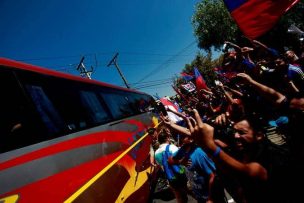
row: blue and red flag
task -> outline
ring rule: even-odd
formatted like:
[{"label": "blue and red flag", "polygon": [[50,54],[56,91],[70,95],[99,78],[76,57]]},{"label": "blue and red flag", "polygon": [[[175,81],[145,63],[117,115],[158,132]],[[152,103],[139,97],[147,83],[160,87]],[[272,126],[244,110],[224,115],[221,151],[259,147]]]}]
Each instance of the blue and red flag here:
[{"label": "blue and red flag", "polygon": [[194,77],[194,76],[183,72],[181,73],[180,73],[183,79],[187,81],[189,81],[193,79]]},{"label": "blue and red flag", "polygon": [[204,89],[209,90],[209,89],[206,84],[202,76],[196,67],[194,67],[195,78],[196,86],[198,92],[202,89]]},{"label": "blue and red flag", "polygon": [[246,36],[251,39],[254,39],[260,36],[272,28],[277,21],[280,17],[282,15],[295,4],[300,0],[224,0],[225,4],[232,16],[235,20],[239,27]]},{"label": "blue and red flag", "polygon": [[161,103],[165,106],[169,107],[170,106],[176,110],[178,112],[179,111],[179,107],[174,104],[174,103],[170,101],[166,98],[164,97],[165,98],[160,98]]}]

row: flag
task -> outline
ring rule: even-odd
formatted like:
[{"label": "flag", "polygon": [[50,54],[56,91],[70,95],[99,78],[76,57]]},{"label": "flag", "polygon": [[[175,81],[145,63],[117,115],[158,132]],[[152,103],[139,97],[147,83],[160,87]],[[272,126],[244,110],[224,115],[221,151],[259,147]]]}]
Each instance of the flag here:
[{"label": "flag", "polygon": [[186,73],[182,72],[183,73],[180,73],[183,79],[187,81],[189,81],[193,79],[194,78],[193,75],[190,75]]},{"label": "flag", "polygon": [[300,0],[224,0],[226,6],[242,32],[250,39],[254,39],[260,36],[272,28],[280,17],[282,15],[295,4]]},{"label": "flag", "polygon": [[202,76],[196,67],[194,67],[195,79],[196,83],[196,87],[198,92],[202,89],[204,89],[209,90],[209,89],[206,84]]},{"label": "flag", "polygon": [[178,111],[178,107],[172,102],[165,98],[160,98],[160,100],[163,105],[169,107],[167,108],[171,107],[171,109],[176,109],[174,110]]}]

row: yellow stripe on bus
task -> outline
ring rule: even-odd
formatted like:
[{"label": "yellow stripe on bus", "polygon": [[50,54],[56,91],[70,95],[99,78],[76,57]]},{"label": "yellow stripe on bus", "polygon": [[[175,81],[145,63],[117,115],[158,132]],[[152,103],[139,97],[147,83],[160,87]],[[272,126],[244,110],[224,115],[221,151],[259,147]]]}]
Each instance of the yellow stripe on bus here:
[{"label": "yellow stripe on bus", "polygon": [[[65,199],[64,203],[70,203],[73,201],[87,189],[97,180],[108,170],[124,156],[130,151],[140,142],[146,137],[147,137],[148,133],[146,133],[145,135],[138,140],[114,160],[102,170],[97,174],[90,180],[84,185],[79,189],[71,196],[66,200]],[[154,127],[156,128],[160,123],[159,123]]]},{"label": "yellow stripe on bus", "polygon": [[19,198],[19,196],[20,195],[16,194],[14,195],[13,195],[0,199],[0,202],[3,203],[16,203]]}]

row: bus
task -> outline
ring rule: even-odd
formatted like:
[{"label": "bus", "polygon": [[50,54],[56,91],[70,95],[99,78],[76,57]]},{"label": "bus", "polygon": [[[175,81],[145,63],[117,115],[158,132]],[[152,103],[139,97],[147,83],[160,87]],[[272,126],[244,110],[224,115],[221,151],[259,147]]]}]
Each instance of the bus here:
[{"label": "bus", "polygon": [[63,73],[40,67],[3,58],[0,58],[0,90],[1,94],[0,105],[0,199],[1,203],[69,202],[142,202],[148,201],[154,169],[150,164],[149,155],[151,138],[146,131],[151,127],[157,127],[158,123],[154,113],[149,110],[154,101],[150,95],[137,91]]}]

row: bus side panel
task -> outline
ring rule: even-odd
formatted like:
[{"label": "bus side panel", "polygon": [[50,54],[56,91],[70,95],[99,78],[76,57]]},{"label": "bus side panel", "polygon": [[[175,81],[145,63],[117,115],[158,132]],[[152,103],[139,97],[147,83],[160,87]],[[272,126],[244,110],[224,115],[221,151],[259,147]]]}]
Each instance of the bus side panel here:
[{"label": "bus side panel", "polygon": [[[44,167],[40,167],[46,165],[55,168],[64,168],[61,164],[57,163],[58,159],[55,157],[67,151],[72,151],[70,155],[70,161],[72,162],[80,158],[79,154],[86,152],[84,151],[76,153],[74,146],[75,142],[88,143],[83,146],[77,146],[77,150],[82,150],[86,147],[93,147],[97,144],[94,142],[86,142],[91,136],[97,137],[103,144],[108,143],[108,145],[101,145],[105,147],[99,150],[105,152],[108,150],[110,154],[104,154],[91,160],[72,167],[73,164],[66,163],[65,166],[68,169],[61,171],[55,170],[54,175],[48,176],[39,180],[29,183],[22,187],[0,196],[2,197],[17,194],[20,196],[19,202],[39,202],[42,198],[44,202],[61,202],[66,199],[85,184],[97,174],[101,172],[127,149],[130,148],[130,152],[124,156],[114,164],[113,168],[109,168],[99,179],[86,189],[84,193],[79,196],[80,200],[89,198],[93,200],[101,198],[117,199],[124,200],[141,187],[148,181],[148,174],[153,172],[147,163],[149,159],[149,137],[147,137],[136,145],[130,147],[133,143],[143,136],[143,132],[147,127],[147,125],[137,125],[137,131],[126,133],[120,131],[114,132],[113,126],[109,132],[106,131],[99,133],[77,137],[67,141],[58,143],[42,149],[24,155],[14,160],[8,160],[7,162],[1,163],[0,167],[13,166],[0,171],[0,178],[8,170],[15,171],[19,174],[18,182],[22,182],[22,179],[27,179],[29,174],[28,167],[19,167],[30,163],[37,162],[30,167],[35,174],[47,173]],[[114,149],[109,151],[109,146],[115,146],[112,142],[118,142],[119,139],[122,143]],[[109,191],[110,188],[107,180],[111,180],[116,189]],[[123,122],[115,128],[123,129],[125,123]],[[71,148],[62,151],[63,146],[71,146]],[[131,123],[139,124],[138,120],[132,120]],[[101,193],[96,195],[97,188],[99,188]],[[145,191],[145,195],[149,196],[149,191]],[[54,153],[47,154],[48,149]],[[11,176],[12,182],[17,181]],[[66,154],[62,157],[67,157]],[[18,173],[16,170],[18,167]],[[74,140],[81,139],[78,141]],[[50,196],[46,199],[44,198]]]},{"label": "bus side panel", "polygon": [[[136,193],[144,194],[148,197],[149,191],[145,189],[149,183],[149,174],[153,172],[149,163],[149,150],[151,138],[145,133],[148,128],[154,126],[151,113],[144,113],[151,97],[145,95],[125,92],[121,90],[95,86],[49,75],[44,75],[23,70],[11,70],[7,67],[0,67],[0,90],[7,96],[0,100],[0,117],[1,121],[0,130],[1,135],[0,150],[0,202],[14,201],[23,202],[70,202],[74,201],[87,202],[105,199],[121,202],[125,201]],[[142,196],[138,201],[142,200]]]}]

